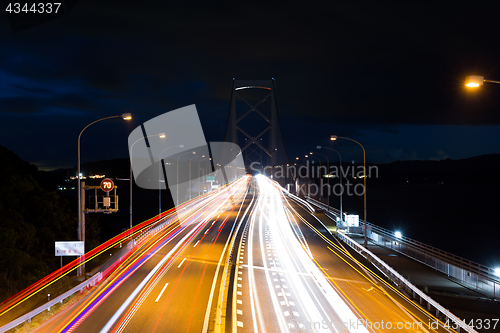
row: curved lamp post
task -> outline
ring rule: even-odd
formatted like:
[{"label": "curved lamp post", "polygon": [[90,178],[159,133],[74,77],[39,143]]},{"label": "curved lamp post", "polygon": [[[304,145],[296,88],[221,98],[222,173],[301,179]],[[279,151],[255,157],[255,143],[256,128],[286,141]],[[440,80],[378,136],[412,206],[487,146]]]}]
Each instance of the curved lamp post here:
[{"label": "curved lamp post", "polygon": [[[336,150],[332,148],[326,147],[318,146],[315,148],[320,149],[326,149],[331,150],[335,152],[339,155],[339,160],[340,168],[339,179],[341,186],[342,192],[341,190],[340,199],[340,218],[341,226],[343,223],[343,211],[342,204],[343,200],[342,198],[343,194],[342,179],[342,163],[341,154]],[[326,157],[326,155],[322,154],[323,155]]]},{"label": "curved lamp post", "polygon": [[[313,157],[317,159],[319,163],[319,170],[321,170],[321,161],[318,157],[314,156],[312,156],[312,152],[307,155],[305,155],[305,158]],[[321,191],[319,191],[318,195],[318,199],[320,199],[320,195]],[[312,166],[313,174],[314,176],[314,169]],[[321,181],[321,176],[320,179]],[[313,162],[314,164],[314,161]],[[320,183],[321,185],[321,182]]]},{"label": "curved lamp post", "polygon": [[[313,156],[313,152],[311,152],[307,155],[305,155],[306,158],[311,157],[317,158],[316,159],[318,160],[320,168],[319,170],[321,170],[321,161],[318,157],[314,156]],[[319,175],[320,176],[321,179],[321,176]],[[319,171],[318,173],[319,174]]]},{"label": "curved lamp post", "polygon": [[[328,206],[328,211],[330,211],[329,201],[330,199],[330,191],[331,191],[329,182],[330,176],[329,160],[328,157],[326,155],[318,152],[315,153],[324,156],[327,160],[327,169],[328,175],[327,179],[328,185]],[[342,212],[342,198],[341,196],[340,206],[341,211]],[[323,148],[320,146],[315,147],[318,149],[319,149]],[[312,153],[313,152],[309,153],[312,154]],[[341,215],[343,214],[341,212]],[[341,194],[342,196],[342,193]]]},{"label": "curved lamp post", "polygon": [[[200,179],[200,163],[204,160],[206,159],[205,155],[200,156],[202,157],[197,163],[197,175],[199,181]],[[198,195],[201,195],[201,188],[202,187],[204,187],[204,181],[202,180],[201,182],[201,187],[200,187],[199,188]],[[203,175],[203,179],[205,176],[206,175]],[[204,171],[203,168],[202,170]]]},{"label": "curved lamp post", "polygon": [[[178,145],[174,146],[171,146],[164,149],[159,155],[159,183],[160,181],[161,175],[161,171],[160,166],[163,166],[162,158],[161,157],[164,152],[172,148],[178,147],[179,148],[184,148],[184,145]],[[159,215],[161,215],[161,186],[159,186]],[[160,138],[162,138],[161,135]],[[166,182],[166,180],[163,181]]]},{"label": "curved lamp post", "polygon": [[[132,197],[133,183],[132,160],[131,158],[130,171],[130,225],[129,227],[131,230],[132,226],[132,203],[133,195]],[[146,138],[158,136],[159,138],[163,139],[166,137],[165,133],[158,133],[160,134],[149,135],[145,137],[142,137],[137,140],[131,145],[130,150],[130,156],[133,156],[133,146],[138,142],[145,139]]]},{"label": "curved lamp post", "polygon": [[364,190],[364,221],[364,247],[367,248],[367,221],[366,194],[366,176],[367,178],[366,171],[366,164],[365,149],[362,144],[361,144],[357,141],[346,137],[342,137],[334,135],[332,135],[330,139],[331,141],[335,141],[339,138],[349,140],[356,143],[362,148],[363,152],[363,170],[364,176],[363,174]]},{"label": "curved lamp post", "polygon": [[[179,175],[179,158],[184,155],[189,154],[189,153],[196,154],[196,151],[192,151],[194,152],[187,152],[182,154],[178,156],[177,161],[177,182],[178,183]],[[176,189],[176,197],[178,203],[179,201],[179,185],[180,184],[177,184]]]},{"label": "curved lamp post", "polygon": [[[131,113],[122,113],[124,114],[102,118],[92,122],[83,128],[78,137],[78,158],[77,171],[77,175],[78,183],[77,181],[78,201],[78,237],[79,241],[85,241],[85,230],[83,222],[83,215],[81,197],[81,179],[80,160],[81,162],[80,146],[81,136],[86,129],[90,126],[98,122],[112,118],[116,118],[120,117],[125,120],[131,120],[132,118]],[[79,268],[79,275],[80,277],[82,272],[81,272]]]},{"label": "curved lamp post", "polygon": [[[191,174],[191,161],[195,158],[197,157],[195,156],[193,156],[189,161],[189,185],[188,189],[189,191],[189,200],[191,200],[192,196],[192,183],[191,185],[192,180],[190,179],[192,179]],[[204,157],[204,156],[205,155],[201,156]]]}]

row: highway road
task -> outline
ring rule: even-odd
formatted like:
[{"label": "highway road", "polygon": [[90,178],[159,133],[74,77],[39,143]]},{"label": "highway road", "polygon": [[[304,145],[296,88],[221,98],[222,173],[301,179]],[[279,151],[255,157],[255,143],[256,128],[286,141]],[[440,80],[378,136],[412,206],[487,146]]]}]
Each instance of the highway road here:
[{"label": "highway road", "polygon": [[96,289],[76,305],[40,327],[36,332],[173,332],[208,331],[210,314],[214,312],[218,293],[223,253],[236,220],[244,206],[249,178],[244,176],[227,187],[196,200],[175,216],[166,216],[176,221],[140,246],[130,258],[125,262]]},{"label": "highway road", "polygon": [[388,285],[351,256],[348,251],[330,237],[325,237],[326,231],[319,219],[306,208],[306,204],[284,195],[281,189],[266,177],[257,176],[258,198],[255,207],[249,217],[239,244],[237,269],[232,298],[232,315],[231,328],[233,332],[382,332],[394,330],[417,332],[446,332],[445,328],[436,325],[436,319]]},{"label": "highway road", "polygon": [[[246,176],[232,183],[226,188],[194,200],[182,210],[164,217],[169,226],[147,240],[98,287],[78,303],[42,325],[36,332],[387,332],[392,330],[418,332],[447,332],[443,327],[434,327],[436,319],[365,267],[345,248],[327,233],[320,221],[321,215],[312,213],[305,202],[286,193],[271,180],[263,176],[250,177]],[[233,265],[225,265],[230,258]]]}]

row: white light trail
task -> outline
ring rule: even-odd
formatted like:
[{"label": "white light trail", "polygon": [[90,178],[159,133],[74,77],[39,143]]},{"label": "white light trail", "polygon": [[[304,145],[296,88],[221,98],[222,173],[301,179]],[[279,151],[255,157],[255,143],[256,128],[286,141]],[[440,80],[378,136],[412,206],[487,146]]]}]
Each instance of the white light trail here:
[{"label": "white light trail", "polygon": [[[305,239],[299,239],[302,232],[293,229],[295,221],[290,220],[291,214],[286,214],[280,190],[267,178],[263,176],[256,176],[260,194],[257,206],[260,240],[260,250],[269,291],[278,325],[281,332],[289,332],[289,328],[301,328],[293,325],[301,322],[297,318],[305,318],[303,322],[327,322],[340,321],[346,323],[357,323],[358,319],[354,313],[328,282],[313,260]],[[278,269],[276,261],[270,261],[266,256],[264,234],[264,225],[268,228],[270,240],[276,252],[275,256],[280,264],[279,269],[286,272],[282,275],[287,282],[278,284],[272,280],[270,273],[273,269]],[[250,290],[254,289],[255,278],[251,278],[253,270],[252,244],[253,226],[257,222],[254,218],[250,227],[248,261]],[[348,332],[368,332],[364,325],[354,325],[357,327],[347,327]],[[330,331],[337,332],[336,328],[330,326],[326,329],[322,328],[316,331],[326,332]],[[294,301],[295,307],[291,307],[290,296]],[[279,297],[283,297],[283,306],[280,302]],[[277,295],[277,290],[281,290],[281,296]],[[322,304],[327,304],[330,306],[325,308]],[[258,331],[254,323],[254,332]],[[254,319],[254,308],[251,313]],[[255,298],[257,294],[253,291]],[[258,299],[253,302],[257,303]],[[255,306],[256,310],[260,309]]]}]

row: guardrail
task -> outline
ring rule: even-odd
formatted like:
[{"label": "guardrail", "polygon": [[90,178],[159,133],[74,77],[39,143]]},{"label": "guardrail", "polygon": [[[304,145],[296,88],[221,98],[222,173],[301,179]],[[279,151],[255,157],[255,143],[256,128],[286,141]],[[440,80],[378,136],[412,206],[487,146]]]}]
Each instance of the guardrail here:
[{"label": "guardrail", "polygon": [[171,217],[163,218],[152,225],[128,242],[124,242],[125,246],[119,251],[112,256],[101,265],[90,273],[92,277],[73,288],[31,311],[26,314],[19,317],[0,328],[0,333],[8,331],[25,322],[31,322],[32,318],[46,310],[50,310],[53,306],[79,291],[81,292],[85,288],[93,287],[115,267],[132,249],[141,244],[147,239],[160,231],[170,224],[175,216]]},{"label": "guardrail", "polygon": [[[471,286],[493,298],[500,299],[500,278],[496,276],[494,269],[428,245],[404,236],[400,238],[396,238],[393,232],[368,222],[367,224],[367,238],[379,245],[391,249],[458,280]],[[327,208],[325,204],[311,198],[307,198],[308,201],[322,208]],[[339,214],[338,210],[330,208],[335,214]],[[360,224],[364,226],[364,221],[360,220]]]},{"label": "guardrail", "polygon": [[[459,318],[449,311],[408,281],[396,271],[375,255],[355,241],[350,238],[346,235],[338,231],[337,236],[343,240],[347,244],[356,251],[364,256],[368,256],[371,263],[398,285],[404,286],[407,292],[413,294],[413,298],[419,297],[419,302],[421,306],[424,301],[427,303],[427,311],[435,310],[436,317],[438,317],[441,312],[447,319],[444,324],[460,332],[462,328],[465,332],[478,333]],[[321,208],[324,206],[321,202],[307,198],[311,203]],[[333,236],[330,230],[320,221],[328,232]]]},{"label": "guardrail", "polygon": [[[342,233],[337,233],[338,236],[346,243],[358,252],[370,257],[370,261],[380,270],[382,271],[393,280],[396,284],[404,286],[407,292],[413,293],[413,297],[419,296],[419,303],[422,304],[424,300],[427,304],[427,310],[431,311],[434,307],[437,318],[441,312],[447,319],[445,323],[450,327],[457,328],[459,333],[461,328],[468,332],[477,332],[456,316],[446,309],[408,281],[396,271],[375,255],[355,241]],[[454,325],[451,324],[452,321]]]},{"label": "guardrail", "polygon": [[37,308],[7,324],[1,327],[0,328],[0,333],[8,331],[25,322],[30,323],[32,318],[46,310],[50,311],[50,308],[58,303],[63,301],[66,298],[78,292],[83,292],[83,289],[86,288],[95,286],[100,281],[102,277],[102,273],[97,273],[96,275],[73,288],[59,296]]}]

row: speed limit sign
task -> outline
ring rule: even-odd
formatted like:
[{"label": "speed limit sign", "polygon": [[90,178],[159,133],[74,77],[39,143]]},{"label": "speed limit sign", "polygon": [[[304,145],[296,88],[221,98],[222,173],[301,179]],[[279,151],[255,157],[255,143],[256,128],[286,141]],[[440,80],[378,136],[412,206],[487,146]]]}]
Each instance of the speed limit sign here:
[{"label": "speed limit sign", "polygon": [[103,179],[100,184],[101,189],[105,192],[109,192],[114,189],[114,185],[113,180],[105,178],[107,179]]}]

